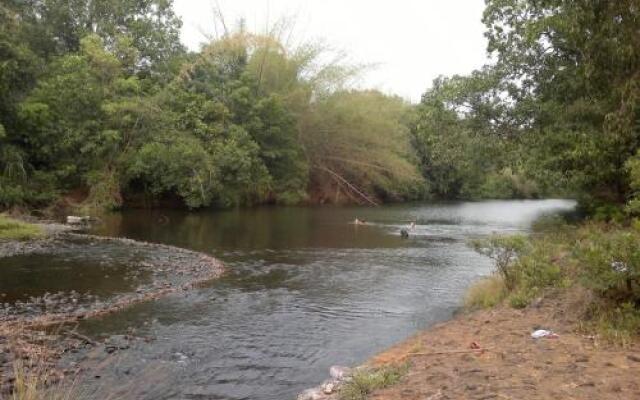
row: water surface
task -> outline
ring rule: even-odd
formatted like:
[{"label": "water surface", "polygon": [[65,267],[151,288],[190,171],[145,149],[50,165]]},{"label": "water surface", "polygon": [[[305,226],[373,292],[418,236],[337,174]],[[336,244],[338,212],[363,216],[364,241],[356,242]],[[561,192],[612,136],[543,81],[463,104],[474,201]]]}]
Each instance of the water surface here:
[{"label": "water surface", "polygon": [[[460,304],[463,293],[470,283],[490,272],[490,261],[474,252],[465,244],[469,238],[488,234],[527,231],[538,216],[571,210],[575,205],[572,201],[544,200],[390,206],[377,208],[275,208],[193,213],[162,211],[145,212],[131,211],[110,216],[92,233],[121,236],[184,247],[212,254],[225,262],[229,270],[225,277],[201,289],[135,307],[99,320],[88,321],[82,328],[86,334],[95,335],[131,333],[155,338],[151,343],[136,343],[88,385],[89,390],[116,392],[120,398],[161,399],[242,399],[275,400],[292,399],[300,390],[316,385],[326,378],[328,367],[335,364],[356,365],[389,346],[438,321],[448,318]],[[417,221],[409,239],[402,239],[398,232],[411,221]],[[368,226],[355,226],[348,223],[356,217],[369,221]]]}]

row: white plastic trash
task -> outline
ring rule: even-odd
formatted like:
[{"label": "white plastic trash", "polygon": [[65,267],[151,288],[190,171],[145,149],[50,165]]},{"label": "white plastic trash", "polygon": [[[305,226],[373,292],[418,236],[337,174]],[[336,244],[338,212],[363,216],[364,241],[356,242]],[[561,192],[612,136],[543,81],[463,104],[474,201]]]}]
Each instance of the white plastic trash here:
[{"label": "white plastic trash", "polygon": [[551,338],[556,338],[559,336],[558,335],[549,330],[540,329],[535,331],[531,334],[532,339]]},{"label": "white plastic trash", "polygon": [[339,366],[331,366],[329,370],[329,373],[330,377],[334,379],[339,381],[343,380],[351,375],[351,369],[347,367]]}]

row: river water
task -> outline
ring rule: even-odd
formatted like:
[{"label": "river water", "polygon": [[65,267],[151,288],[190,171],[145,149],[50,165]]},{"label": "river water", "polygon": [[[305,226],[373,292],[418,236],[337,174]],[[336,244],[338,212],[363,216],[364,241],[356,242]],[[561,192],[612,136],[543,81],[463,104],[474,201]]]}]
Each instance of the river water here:
[{"label": "river water", "polygon": [[[221,259],[228,266],[228,274],[206,287],[141,305],[98,320],[87,321],[81,328],[88,336],[114,335],[132,332],[139,336],[154,338],[149,342],[136,342],[103,370],[80,385],[93,394],[108,393],[115,398],[148,399],[241,399],[274,400],[294,399],[297,393],[326,379],[329,365],[357,365],[378,352],[439,321],[449,318],[459,305],[468,284],[491,271],[491,262],[466,246],[470,238],[491,234],[527,231],[539,216],[571,211],[575,202],[562,200],[541,200],[387,206],[378,208],[288,208],[270,207],[220,212],[129,211],[109,216],[92,233],[168,244],[205,252]],[[398,232],[412,220],[418,224],[408,239],[401,238]],[[363,227],[348,223],[357,217],[369,223]]]}]

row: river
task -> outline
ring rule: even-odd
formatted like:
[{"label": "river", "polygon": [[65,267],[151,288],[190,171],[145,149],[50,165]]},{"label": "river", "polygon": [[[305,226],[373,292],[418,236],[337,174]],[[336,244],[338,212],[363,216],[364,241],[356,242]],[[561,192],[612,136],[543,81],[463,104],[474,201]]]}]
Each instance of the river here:
[{"label": "river", "polygon": [[[205,252],[222,260],[229,269],[224,277],[199,289],[132,307],[122,312],[82,324],[82,332],[96,337],[134,332],[138,336],[154,338],[149,342],[137,342],[117,356],[118,360],[78,385],[94,397],[106,392],[115,398],[146,399],[229,399],[282,400],[295,398],[295,394],[324,380],[330,365],[356,365],[389,346],[437,322],[449,318],[460,305],[465,289],[475,280],[491,271],[491,262],[468,247],[468,239],[495,233],[526,232],[539,216],[571,211],[576,203],[566,200],[544,200],[536,201],[498,201],[400,205],[375,208],[291,207],[268,207],[218,212],[128,211],[108,216],[91,233],[168,244]],[[407,239],[400,238],[399,230],[416,220],[416,227]],[[349,223],[357,217],[368,222],[364,227]]]}]

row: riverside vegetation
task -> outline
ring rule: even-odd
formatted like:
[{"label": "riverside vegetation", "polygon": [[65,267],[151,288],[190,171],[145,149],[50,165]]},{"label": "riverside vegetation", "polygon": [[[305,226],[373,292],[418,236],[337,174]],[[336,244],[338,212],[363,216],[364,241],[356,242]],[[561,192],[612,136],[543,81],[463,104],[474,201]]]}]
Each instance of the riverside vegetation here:
[{"label": "riverside vegetation", "polygon": [[[496,261],[497,274],[469,290],[469,307],[492,307],[504,301],[514,307],[525,307],[551,291],[581,296],[581,329],[595,330],[610,341],[625,346],[637,339],[640,328],[640,236],[637,219],[640,215],[640,48],[637,32],[640,25],[640,6],[637,1],[487,0],[483,18],[493,63],[465,76],[439,77],[417,105],[376,91],[355,89],[353,84],[363,67],[342,62],[344,58],[321,43],[294,43],[287,39],[291,28],[285,21],[260,34],[249,32],[241,21],[232,30],[219,18],[220,33],[196,52],[188,52],[177,38],[181,23],[168,0],[111,0],[100,2],[42,0],[3,2],[0,6],[0,209],[51,210],[71,205],[96,212],[130,206],[229,207],[267,203],[286,204],[337,202],[376,204],[388,200],[575,197],[589,222],[536,230],[531,237],[494,237],[475,243],[476,248]],[[38,234],[37,229],[1,218],[1,237],[19,239]],[[365,396],[369,389],[356,388],[356,398]]]},{"label": "riverside vegetation", "polygon": [[503,301],[516,308],[524,308],[546,294],[561,291],[567,298],[567,303],[576,302],[582,304],[577,314],[581,317],[580,330],[598,332],[603,339],[625,347],[634,341],[640,331],[640,311],[637,307],[640,297],[640,228],[637,223],[628,227],[612,224],[590,223],[577,227],[560,224],[539,228],[531,237],[517,236],[496,236],[474,242],[474,246],[480,251],[495,260],[496,274],[478,283],[469,290],[466,300],[467,308],[484,308],[496,306]]},{"label": "riverside vegetation", "polygon": [[34,239],[42,236],[44,231],[38,226],[4,216],[0,214],[0,240],[23,240]]},{"label": "riverside vegetation", "polygon": [[197,52],[188,52],[178,40],[180,23],[169,0],[84,2],[38,1],[3,1],[0,12],[0,207],[30,210],[75,204],[94,211],[131,206],[229,207],[265,203],[288,204],[334,202],[370,203],[424,199],[520,198],[561,195],[579,198],[585,210],[605,217],[621,217],[626,202],[630,213],[639,211],[635,193],[640,187],[640,162],[637,153],[638,72],[637,4],[631,0],[616,2],[578,2],[488,1],[484,17],[491,56],[497,61],[469,75],[437,78],[417,106],[373,90],[356,90],[353,84],[364,67],[345,63],[346,56],[319,42],[296,43],[291,37],[291,25],[284,20],[262,34],[250,33],[242,21],[232,30],[220,16],[217,34]]}]

